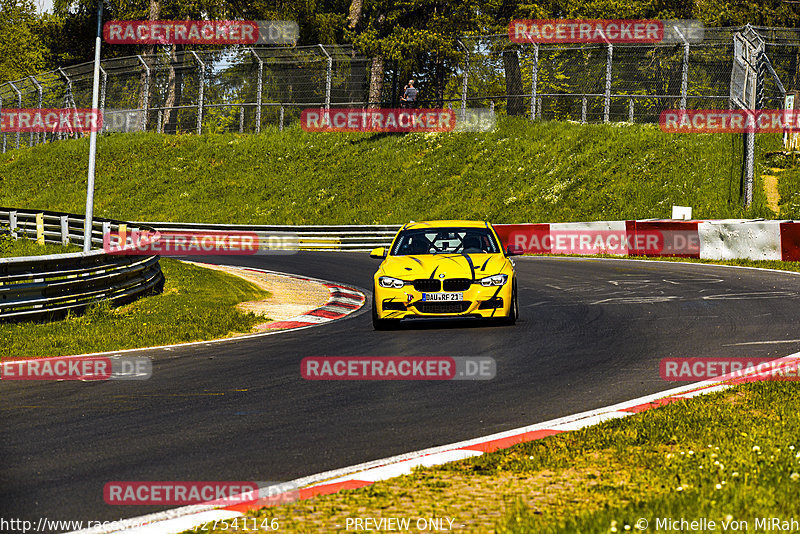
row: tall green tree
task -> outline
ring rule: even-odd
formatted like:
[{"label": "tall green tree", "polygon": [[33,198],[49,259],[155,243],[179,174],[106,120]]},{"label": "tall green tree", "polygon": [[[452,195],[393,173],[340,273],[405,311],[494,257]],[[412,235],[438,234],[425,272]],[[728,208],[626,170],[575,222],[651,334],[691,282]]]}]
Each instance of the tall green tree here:
[{"label": "tall green tree", "polygon": [[46,47],[37,31],[39,23],[33,0],[0,0],[0,84],[35,74],[45,68],[48,52]]}]

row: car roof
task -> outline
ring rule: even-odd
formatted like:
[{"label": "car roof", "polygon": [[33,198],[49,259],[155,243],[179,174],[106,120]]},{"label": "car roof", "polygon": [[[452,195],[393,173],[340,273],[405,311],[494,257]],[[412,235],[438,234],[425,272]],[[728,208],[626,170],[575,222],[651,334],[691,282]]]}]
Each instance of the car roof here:
[{"label": "car roof", "polygon": [[402,229],[449,228],[457,227],[466,228],[486,228],[489,224],[484,221],[456,220],[435,220],[431,221],[409,222]]}]

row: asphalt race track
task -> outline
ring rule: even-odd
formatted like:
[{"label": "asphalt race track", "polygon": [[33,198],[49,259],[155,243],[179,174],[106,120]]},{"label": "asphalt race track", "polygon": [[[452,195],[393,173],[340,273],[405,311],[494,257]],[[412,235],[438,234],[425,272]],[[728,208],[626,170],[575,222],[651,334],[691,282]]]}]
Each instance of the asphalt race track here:
[{"label": "asphalt race track", "polygon": [[[800,275],[702,265],[617,260],[524,257],[516,260],[519,279],[521,317],[516,326],[488,326],[478,323],[417,323],[397,331],[373,332],[368,303],[358,315],[309,329],[246,340],[165,350],[141,351],[154,359],[152,379],[140,382],[0,382],[0,516],[7,518],[103,521],[136,516],[164,509],[151,506],[109,506],[103,502],[103,486],[110,481],[184,480],[283,481],[371,460],[502,431],[607,405],[682,385],[659,378],[659,361],[666,357],[736,356],[783,356],[800,350]],[[352,356],[491,356],[497,361],[497,377],[490,381],[390,381],[386,382],[304,381],[299,374],[303,356]],[[200,261],[245,265],[317,277],[370,290],[377,263],[366,254],[309,252],[290,256],[219,257]]]}]

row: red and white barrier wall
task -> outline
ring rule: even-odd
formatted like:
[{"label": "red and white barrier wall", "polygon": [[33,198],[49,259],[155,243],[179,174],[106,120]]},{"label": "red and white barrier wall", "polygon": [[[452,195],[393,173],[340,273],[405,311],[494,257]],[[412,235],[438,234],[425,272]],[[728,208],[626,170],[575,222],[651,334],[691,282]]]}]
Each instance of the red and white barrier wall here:
[{"label": "red and white barrier wall", "polygon": [[576,223],[500,224],[494,225],[505,246],[514,245],[523,249],[526,253],[591,255],[596,254],[607,254],[623,256],[673,256],[723,260],[738,259],[800,261],[800,222],[786,221],[740,220],[678,221],[674,220],[645,220],[641,221],[607,221]]}]

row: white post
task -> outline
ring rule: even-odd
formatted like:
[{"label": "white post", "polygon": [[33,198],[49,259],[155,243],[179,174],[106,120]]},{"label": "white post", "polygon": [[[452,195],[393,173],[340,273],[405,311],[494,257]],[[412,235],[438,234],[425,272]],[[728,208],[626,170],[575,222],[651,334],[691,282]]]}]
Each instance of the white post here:
[{"label": "white post", "polygon": [[[91,249],[92,243],[92,226],[95,172],[96,162],[96,149],[97,127],[93,127],[90,133],[90,143],[88,169],[87,192],[84,227],[84,234],[83,251],[88,253]],[[95,43],[95,54],[93,79],[92,112],[96,113],[98,109],[99,99],[100,63],[102,28],[102,16],[103,0],[98,0],[97,29],[97,33]],[[98,122],[103,119],[97,117]]]}]

